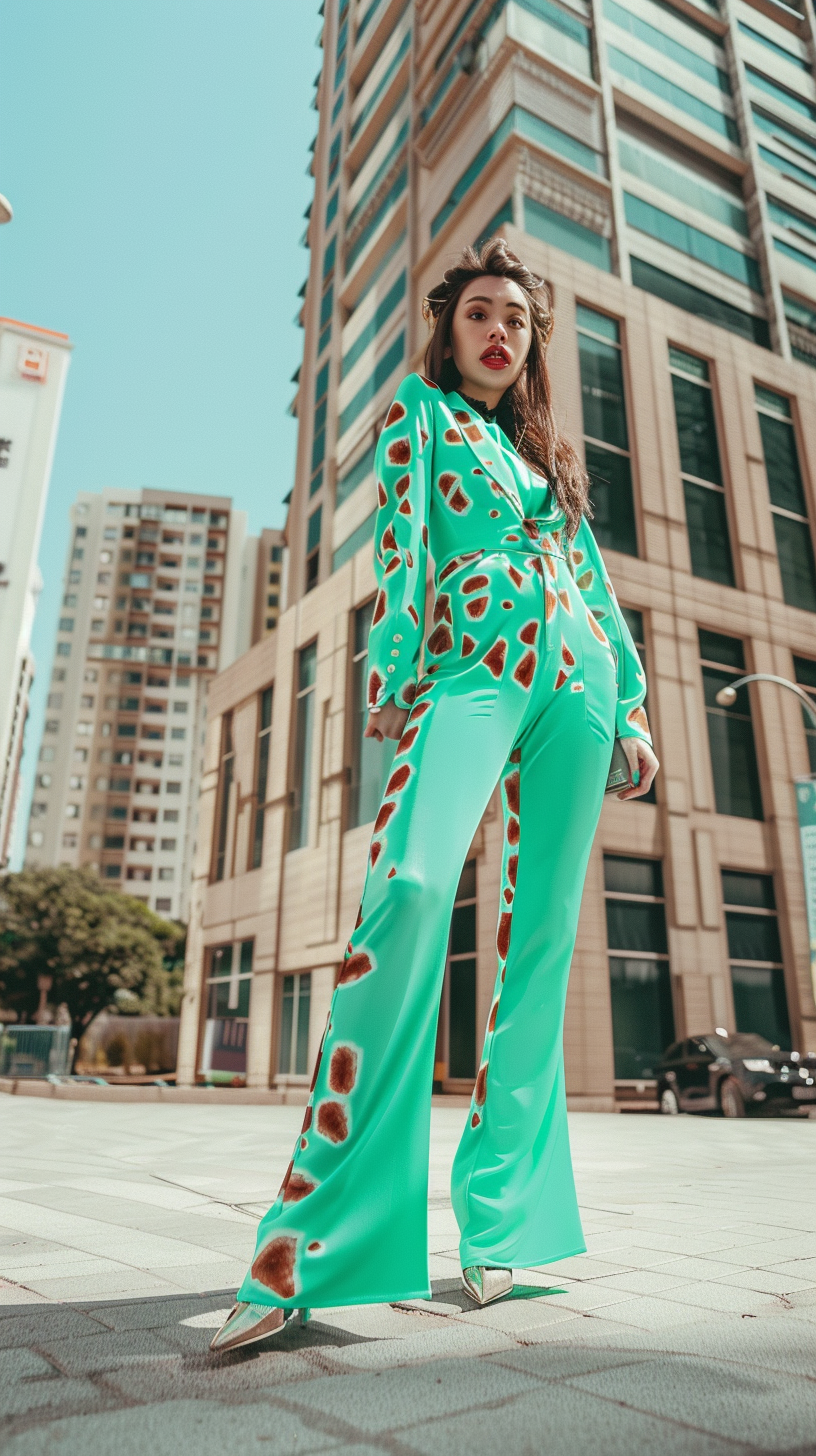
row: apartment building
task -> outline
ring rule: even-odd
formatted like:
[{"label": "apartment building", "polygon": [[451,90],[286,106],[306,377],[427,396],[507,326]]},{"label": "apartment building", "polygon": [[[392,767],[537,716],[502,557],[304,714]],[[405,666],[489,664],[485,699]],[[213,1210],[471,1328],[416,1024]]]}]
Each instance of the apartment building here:
[{"label": "apartment building", "polygon": [[20,789],[20,768],[34,664],[30,643],[35,611],[42,584],[37,561],[53,457],[72,345],[67,335],[7,318],[0,318],[0,497],[3,509],[0,513],[0,681],[6,686],[0,704],[0,869],[8,866]]},{"label": "apartment building", "polygon": [[71,509],[61,612],[28,832],[26,864],[90,866],[105,880],[142,900],[163,915],[186,920],[208,690],[212,677],[252,645],[258,582],[280,568],[282,533],[265,531],[263,542],[247,536],[245,514],[234,510],[230,498],[174,492],[106,490],[81,494]]},{"label": "apartment building", "polygon": [[[816,771],[816,741],[794,696],[767,682],[742,688],[731,708],[715,701],[719,688],[748,672],[777,674],[816,694],[816,367],[816,96],[812,0],[331,0],[326,4],[307,235],[311,263],[303,301],[304,357],[297,377],[298,457],[287,527],[290,558],[288,603],[273,635],[215,681],[210,698],[180,1057],[181,1077],[288,1086],[306,1081],[361,891],[372,825],[394,747],[363,739],[366,640],[373,602],[374,448],[398,380],[421,362],[427,336],[420,300],[464,245],[499,232],[551,285],[557,317],[550,364],[559,424],[584,451],[592,482],[595,530],[648,671],[648,709],[663,770],[648,801],[605,804],[588,875],[564,1026],[568,1089],[574,1106],[614,1109],[648,1095],[655,1059],[668,1044],[722,1024],[804,1049],[816,1046],[816,1013],[793,778]],[[437,1044],[437,1087],[454,1091],[472,1084],[495,975],[501,816],[494,798],[469,849],[454,909]]]}]

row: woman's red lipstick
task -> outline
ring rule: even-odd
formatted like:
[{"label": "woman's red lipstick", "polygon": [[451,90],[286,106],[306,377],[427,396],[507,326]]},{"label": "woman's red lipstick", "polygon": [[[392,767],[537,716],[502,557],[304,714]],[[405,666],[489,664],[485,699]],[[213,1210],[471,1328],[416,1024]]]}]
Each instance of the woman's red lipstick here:
[{"label": "woman's red lipstick", "polygon": [[486,367],[497,370],[508,367],[511,361],[508,351],[502,345],[494,345],[485,350],[479,359]]}]

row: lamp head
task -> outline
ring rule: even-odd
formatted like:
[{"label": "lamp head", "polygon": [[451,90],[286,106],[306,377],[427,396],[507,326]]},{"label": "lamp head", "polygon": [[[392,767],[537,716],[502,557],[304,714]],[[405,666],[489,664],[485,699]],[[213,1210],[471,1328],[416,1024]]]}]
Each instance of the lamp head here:
[{"label": "lamp head", "polygon": [[729,707],[733,705],[737,697],[737,691],[731,686],[725,686],[716,693],[716,701],[720,706]]}]

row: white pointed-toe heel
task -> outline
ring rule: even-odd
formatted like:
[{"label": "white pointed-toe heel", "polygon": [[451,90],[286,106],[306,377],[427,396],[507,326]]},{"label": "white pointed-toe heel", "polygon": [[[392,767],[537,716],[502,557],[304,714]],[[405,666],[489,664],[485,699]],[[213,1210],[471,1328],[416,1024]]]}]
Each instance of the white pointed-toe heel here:
[{"label": "white pointed-toe heel", "polygon": [[225,1322],[213,1337],[209,1347],[212,1352],[222,1353],[278,1335],[299,1316],[302,1325],[306,1325],[312,1313],[308,1308],[291,1309],[241,1302],[237,1302]]},{"label": "white pointed-toe heel", "polygon": [[482,1266],[471,1266],[462,1270],[462,1280],[465,1291],[476,1304],[483,1306],[511,1293],[513,1289],[513,1279],[512,1270]]}]

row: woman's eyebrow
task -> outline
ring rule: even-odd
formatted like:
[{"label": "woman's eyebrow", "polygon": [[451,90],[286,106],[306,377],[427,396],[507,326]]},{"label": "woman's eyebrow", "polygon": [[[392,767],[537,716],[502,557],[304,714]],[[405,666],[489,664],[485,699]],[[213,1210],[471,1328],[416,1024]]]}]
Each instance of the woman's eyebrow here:
[{"label": "woman's eyebrow", "polygon": [[[509,300],[504,307],[525,312],[527,311],[525,303],[516,303]],[[484,296],[473,296],[467,300],[467,304],[477,301],[484,302],[490,304],[494,301],[492,298]]]}]

